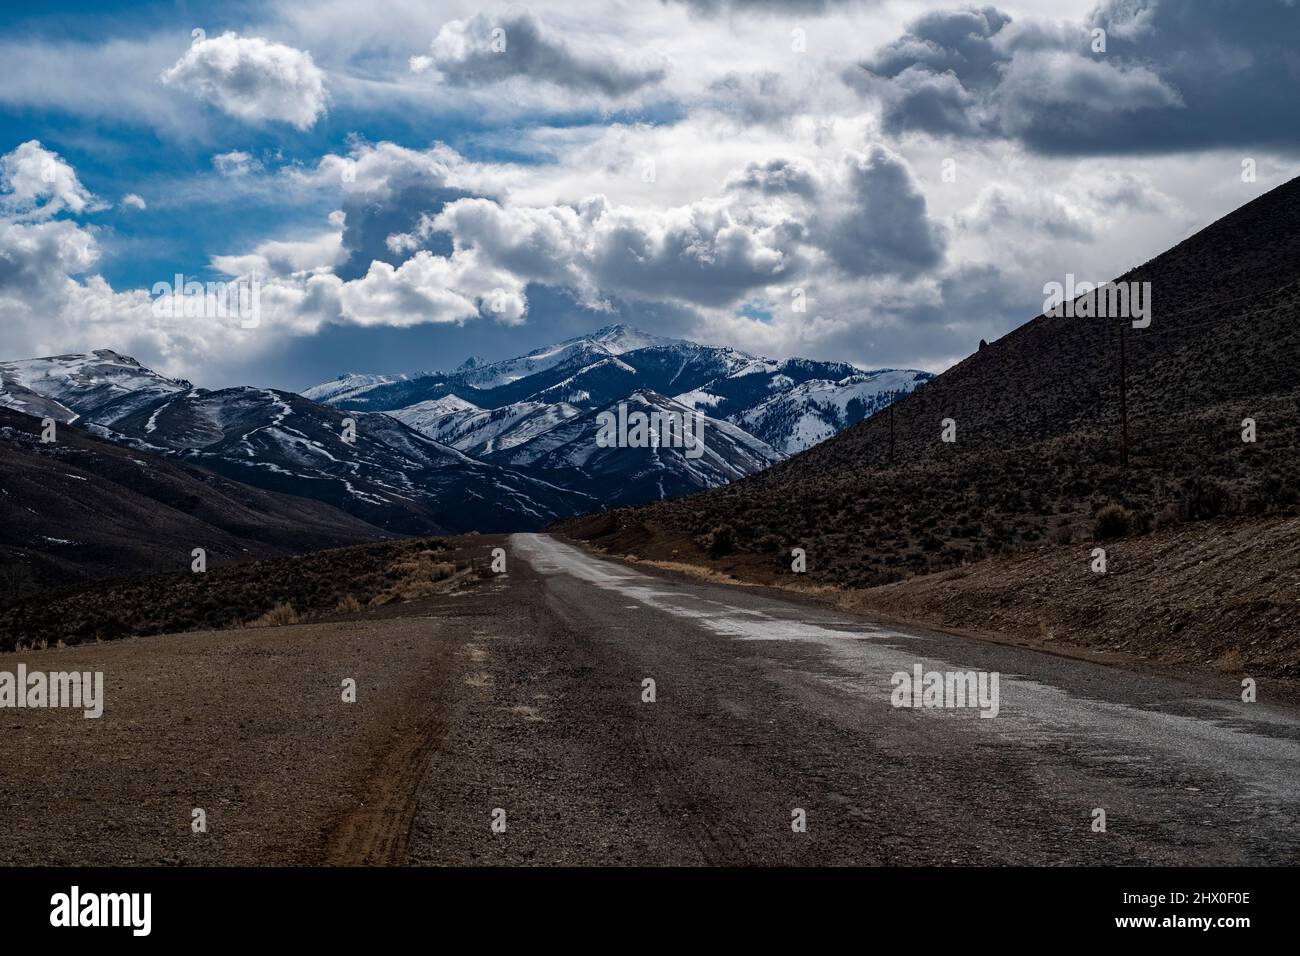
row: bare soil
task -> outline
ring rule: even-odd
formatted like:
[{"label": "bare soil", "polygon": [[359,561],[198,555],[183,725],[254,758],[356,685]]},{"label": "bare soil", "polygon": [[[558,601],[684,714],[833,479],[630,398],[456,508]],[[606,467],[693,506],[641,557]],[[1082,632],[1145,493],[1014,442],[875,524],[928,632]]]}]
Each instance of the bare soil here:
[{"label": "bare soil", "polygon": [[[223,865],[257,863],[361,863],[386,861],[399,851],[409,813],[394,794],[407,780],[386,762],[419,751],[436,738],[438,708],[445,699],[456,629],[445,622],[414,615],[402,620],[373,620],[148,637],[90,646],[0,655],[0,668],[104,671],[106,706],[101,719],[85,719],[80,711],[23,709],[0,711],[0,865]],[[194,808],[206,810],[208,833],[191,832]],[[386,821],[382,828],[356,826],[357,819],[374,811]],[[356,680],[357,702],[342,702],[342,680]]]}]

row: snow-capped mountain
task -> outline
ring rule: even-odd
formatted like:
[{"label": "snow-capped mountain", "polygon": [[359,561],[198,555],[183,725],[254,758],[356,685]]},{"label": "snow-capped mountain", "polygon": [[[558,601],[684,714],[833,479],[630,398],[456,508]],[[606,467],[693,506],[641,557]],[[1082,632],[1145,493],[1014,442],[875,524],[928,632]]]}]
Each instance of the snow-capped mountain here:
[{"label": "snow-capped mountain", "polygon": [[605,504],[616,505],[646,500],[646,488],[655,490],[651,501],[723,485],[770,467],[783,457],[779,452],[733,424],[701,415],[699,425],[685,425],[701,438],[698,455],[687,454],[684,439],[680,446],[603,447],[598,440],[603,415],[629,417],[639,412],[646,416],[670,414],[687,424],[695,412],[681,403],[649,391],[638,391],[615,403],[577,415],[523,443],[494,452],[487,460],[541,474],[562,485],[584,487]]},{"label": "snow-capped mountain", "polygon": [[458,379],[465,384],[481,389],[491,389],[557,368],[580,368],[592,363],[604,361],[611,357],[651,347],[669,347],[690,344],[681,341],[652,335],[623,325],[613,325],[598,330],[590,335],[567,340],[556,345],[537,349],[521,357],[478,366],[458,373]]},{"label": "snow-capped mountain", "polygon": [[[210,391],[164,378],[115,353],[99,352],[89,356],[63,356],[5,364],[4,404],[12,408],[28,402],[27,394],[41,394],[67,408],[64,419],[95,436],[145,452],[176,458],[256,487],[322,501],[382,529],[406,533],[510,530],[539,527],[559,517],[599,506],[579,490],[566,489],[506,467],[477,460],[404,425],[392,416],[345,412],[289,392],[248,387]],[[343,421],[350,417],[355,425],[354,439]]]},{"label": "snow-capped mountain", "polygon": [[[131,450],[171,458],[258,488],[322,502],[385,531],[407,533],[530,530],[566,516],[701,491],[754,474],[874,412],[931,377],[912,370],[866,371],[844,363],[796,359],[774,360],[613,325],[512,359],[490,363],[474,357],[448,373],[349,374],[297,394],[269,388],[241,387],[210,390],[158,374],[111,350],[0,363],[0,406],[40,418],[48,416]],[[698,456],[677,447],[603,447],[597,440],[602,414],[622,407],[627,411],[703,417],[704,443]]]},{"label": "snow-capped mountain", "polygon": [[419,376],[397,375],[380,375],[347,373],[330,382],[320,384],[304,390],[301,394],[308,399],[319,402],[340,402],[378,386],[404,380]]},{"label": "snow-capped mountain", "polygon": [[452,394],[440,399],[434,399],[388,413],[420,432],[475,457],[481,457],[522,444],[581,414],[581,410],[567,403],[520,402],[494,409],[481,409]]},{"label": "snow-capped mountain", "polygon": [[896,401],[932,377],[931,373],[908,370],[882,370],[847,376],[837,381],[814,379],[803,382],[736,415],[738,424],[788,454],[794,454],[818,443]]},{"label": "snow-capped mountain", "polygon": [[69,422],[86,415],[103,424],[110,424],[159,399],[192,388],[188,381],[168,379],[142,366],[134,359],[109,350],[98,350],[89,354],[70,354],[30,360],[0,362],[0,404],[26,414]]},{"label": "snow-capped mountain", "polygon": [[934,376],[914,370],[864,370],[846,363],[793,358],[780,360],[758,357],[730,348],[714,347],[652,335],[623,325],[615,325],[495,364],[472,359],[453,372],[386,377],[350,376],[306,390],[306,394],[343,408],[385,412],[436,439],[473,455],[488,455],[533,441],[549,427],[557,427],[640,391],[669,397],[714,419],[735,425],[784,455],[797,453],[876,411]]}]

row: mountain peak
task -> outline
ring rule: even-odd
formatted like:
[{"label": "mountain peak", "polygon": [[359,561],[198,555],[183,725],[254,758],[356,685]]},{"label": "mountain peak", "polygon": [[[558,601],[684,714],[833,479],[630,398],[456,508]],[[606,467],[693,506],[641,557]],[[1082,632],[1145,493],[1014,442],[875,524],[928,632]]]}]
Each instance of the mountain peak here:
[{"label": "mountain peak", "polygon": [[0,404],[26,413],[45,415],[58,406],[69,413],[52,416],[67,421],[93,414],[98,422],[108,425],[159,398],[192,389],[192,383],[183,379],[170,379],[142,365],[135,359],[108,349],[99,349],[86,353],[73,353],[12,361],[0,361]]},{"label": "mountain peak", "polygon": [[643,348],[684,344],[682,340],[663,337],[651,334],[623,323],[617,323],[602,327],[584,337],[587,341],[600,345],[616,355]]},{"label": "mountain peak", "polygon": [[106,362],[111,362],[116,364],[138,368],[144,368],[138,360],[131,356],[123,354],[111,349],[97,349],[92,352],[94,357]]}]

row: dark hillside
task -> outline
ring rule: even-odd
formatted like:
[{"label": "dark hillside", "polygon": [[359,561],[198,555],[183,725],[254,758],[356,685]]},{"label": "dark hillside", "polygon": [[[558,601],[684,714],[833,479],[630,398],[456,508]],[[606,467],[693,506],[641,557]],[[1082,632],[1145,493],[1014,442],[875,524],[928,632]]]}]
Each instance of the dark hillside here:
[{"label": "dark hillside", "polygon": [[[867,587],[1045,541],[1091,540],[1098,532],[1097,512],[1112,501],[1126,509],[1103,534],[1143,531],[1224,514],[1295,514],[1300,494],[1300,182],[1295,179],[1236,211],[1120,279],[1152,283],[1151,326],[1134,330],[1122,319],[1039,317],[971,356],[892,407],[813,448],[744,481],[690,497],[563,523],[560,530],[648,551],[656,537],[678,549],[696,547],[788,566],[787,548],[806,547],[811,580]],[[1119,340],[1122,325],[1127,355],[1129,465],[1120,463]],[[1241,441],[1244,418],[1257,421],[1257,443]],[[956,421],[956,443],[941,442],[942,420]]]},{"label": "dark hillside", "polygon": [[40,443],[41,420],[0,408],[0,606],[37,591],[116,576],[155,571],[189,571],[192,548],[204,547],[210,568],[245,558],[272,556],[379,540],[392,536],[325,504],[248,486],[186,463],[111,444],[70,425],[60,425],[55,444]]}]

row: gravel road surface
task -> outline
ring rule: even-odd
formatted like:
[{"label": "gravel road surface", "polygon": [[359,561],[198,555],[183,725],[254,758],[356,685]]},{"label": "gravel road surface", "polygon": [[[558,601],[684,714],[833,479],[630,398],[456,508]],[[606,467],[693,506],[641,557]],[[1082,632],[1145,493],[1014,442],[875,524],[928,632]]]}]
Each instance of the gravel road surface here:
[{"label": "gravel road surface", "polygon": [[[668,577],[607,560],[545,535],[514,535],[509,573],[497,583],[504,619],[484,620],[474,640],[478,657],[471,701],[452,726],[453,745],[438,751],[421,798],[409,854],[412,862],[573,862],[714,864],[1285,863],[1300,859],[1300,722],[1294,709],[1241,701],[1234,684],[1213,698],[1206,688],[1068,658],[936,633],[902,631],[760,591]],[[997,717],[981,718],[978,709],[895,708],[891,676],[922,670],[998,672],[1000,704]],[[506,832],[490,834],[490,812],[506,810]],[[791,829],[795,810],[806,813],[806,833]],[[655,681],[655,702],[642,701],[646,678]],[[1093,831],[1097,809],[1105,811],[1106,832]]]},{"label": "gravel road surface", "polygon": [[[0,669],[102,670],[108,700],[98,721],[67,710],[0,709],[0,864],[81,863],[261,864],[1282,864],[1300,861],[1300,714],[1259,687],[1260,703],[1242,703],[1234,678],[1196,683],[919,629],[891,627],[769,591],[703,582],[604,559],[548,535],[474,538],[473,549],[507,548],[507,571],[467,589],[337,620],[255,630],[192,633],[2,655]],[[998,674],[997,716],[981,717],[979,707],[903,708],[892,706],[892,676],[922,670]],[[207,833],[192,832],[193,809],[206,810]],[[341,699],[346,677],[357,680],[356,703]],[[1093,829],[1097,809],[1105,811],[1105,833]]]}]

